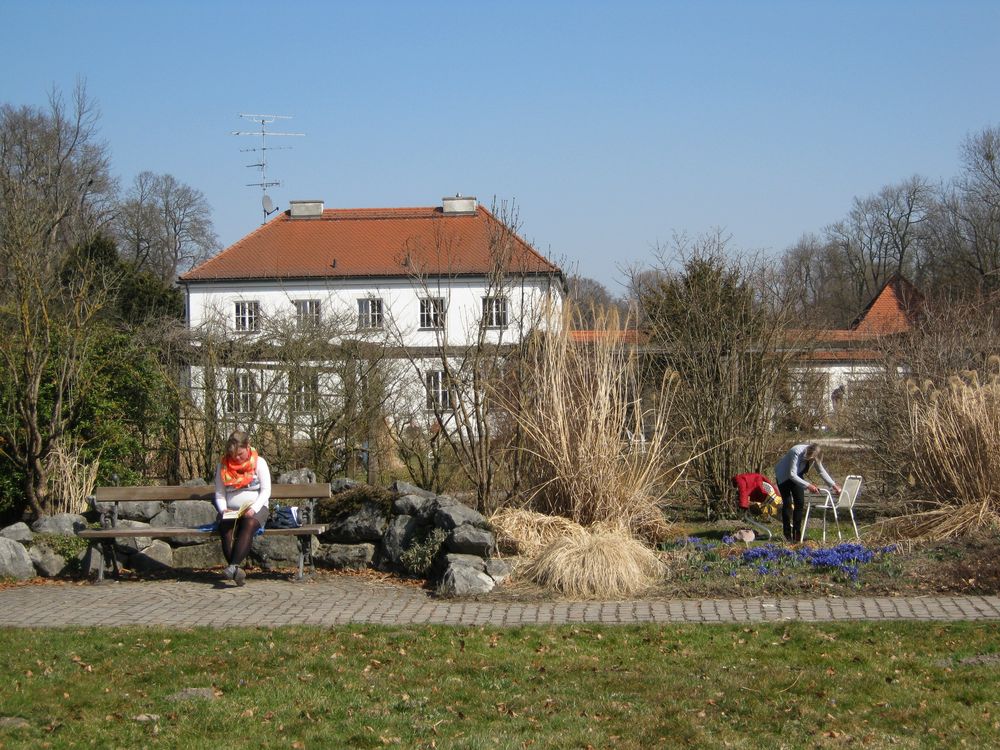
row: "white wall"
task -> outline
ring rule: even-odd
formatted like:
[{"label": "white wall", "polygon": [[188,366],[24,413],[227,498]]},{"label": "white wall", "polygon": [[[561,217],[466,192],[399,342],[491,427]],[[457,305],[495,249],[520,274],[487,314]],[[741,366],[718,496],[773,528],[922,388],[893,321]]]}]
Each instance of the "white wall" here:
[{"label": "white wall", "polygon": [[[353,331],[357,322],[358,300],[370,297],[382,298],[386,323],[386,331],[399,337],[398,344],[417,347],[446,343],[460,346],[474,338],[482,312],[484,296],[498,294],[481,278],[447,278],[416,283],[412,279],[279,281],[267,280],[236,283],[200,283],[188,285],[188,318],[191,329],[197,329],[210,322],[224,320],[229,331],[234,331],[234,304],[239,301],[258,301],[262,316],[293,316],[295,300],[319,299],[324,319],[342,318],[345,331]],[[531,277],[515,285],[508,285],[501,293],[508,298],[509,324],[504,330],[490,329],[487,334],[490,342],[515,342],[519,335],[519,322],[523,322],[525,330],[547,323],[539,319],[545,309],[558,311],[563,299],[557,278]],[[420,330],[420,298],[439,297],[445,299],[446,311],[446,331]]]}]

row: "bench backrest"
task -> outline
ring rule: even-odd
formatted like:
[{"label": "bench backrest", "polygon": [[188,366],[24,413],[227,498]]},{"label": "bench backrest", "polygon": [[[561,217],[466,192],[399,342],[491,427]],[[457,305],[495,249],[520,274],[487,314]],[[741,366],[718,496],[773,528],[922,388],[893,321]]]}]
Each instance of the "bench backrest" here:
[{"label": "bench backrest", "polygon": [[[214,498],[214,487],[210,486],[187,487],[167,486],[136,486],[134,487],[97,487],[94,494],[97,502],[119,502],[152,501],[168,502],[186,500],[202,500],[212,502]],[[330,483],[293,484],[276,484],[271,485],[271,497],[278,500],[297,499],[319,499],[331,497]]]}]

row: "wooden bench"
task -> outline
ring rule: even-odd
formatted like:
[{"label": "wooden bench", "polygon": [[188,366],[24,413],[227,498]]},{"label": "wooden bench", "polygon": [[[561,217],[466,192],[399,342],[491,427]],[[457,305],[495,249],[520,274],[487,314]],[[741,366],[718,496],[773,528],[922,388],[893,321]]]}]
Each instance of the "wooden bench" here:
[{"label": "wooden bench", "polygon": [[[113,541],[125,538],[218,537],[218,532],[196,528],[174,527],[118,528],[120,502],[158,502],[166,504],[178,501],[195,500],[214,502],[214,487],[137,486],[133,487],[98,487],[89,499],[93,508],[99,513],[102,528],[78,530],[77,535],[90,541],[91,553],[97,556],[98,567],[97,582],[103,581],[106,567],[110,563],[114,576],[118,579],[120,572]],[[332,496],[329,483],[308,484],[272,484],[270,500],[287,501],[292,500],[299,501],[301,526],[294,528],[265,528],[265,535],[297,536],[299,540],[298,579],[303,579],[306,564],[311,565],[311,537],[323,533],[327,528],[326,524],[313,523],[315,501]]]}]

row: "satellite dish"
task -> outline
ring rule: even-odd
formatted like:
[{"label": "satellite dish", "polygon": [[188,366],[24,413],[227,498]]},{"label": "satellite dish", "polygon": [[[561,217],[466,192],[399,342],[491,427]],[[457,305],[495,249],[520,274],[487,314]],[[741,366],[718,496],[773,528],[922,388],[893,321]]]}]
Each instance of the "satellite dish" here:
[{"label": "satellite dish", "polygon": [[271,198],[265,193],[262,198],[262,206],[265,213],[269,215],[275,211],[274,205]]}]

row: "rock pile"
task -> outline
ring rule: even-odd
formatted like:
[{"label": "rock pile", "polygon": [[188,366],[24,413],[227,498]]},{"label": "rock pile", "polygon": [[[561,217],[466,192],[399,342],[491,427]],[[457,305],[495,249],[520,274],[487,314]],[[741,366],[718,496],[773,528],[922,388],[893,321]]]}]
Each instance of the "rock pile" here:
[{"label": "rock pile", "polygon": [[[329,524],[326,533],[312,540],[312,556],[316,566],[338,569],[361,569],[370,567],[433,580],[440,595],[463,596],[488,593],[511,572],[507,563],[495,557],[496,540],[484,516],[453,497],[431,493],[399,480],[386,489],[371,487],[346,479],[332,481],[333,497],[317,506],[316,521]],[[76,540],[75,532],[88,524],[81,515],[62,514],[42,519],[31,528],[21,522],[0,530],[0,578],[26,579],[35,575],[52,576],[63,574],[84,562],[84,545],[78,545],[69,561],[64,553],[74,545],[53,545],[51,540],[61,537]],[[225,565],[218,540],[178,537],[167,540],[137,537],[118,540],[115,547],[121,563],[131,570],[146,571],[161,568],[203,568]],[[120,502],[118,525],[131,528],[195,527],[215,521],[216,513],[212,504],[204,501],[180,501],[167,504],[156,502]],[[254,540],[250,560],[266,569],[295,566],[298,559],[298,539],[286,536],[269,536],[265,533]],[[277,477],[280,483],[315,482],[315,475],[307,469]]]}]

